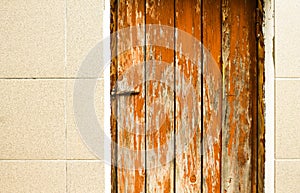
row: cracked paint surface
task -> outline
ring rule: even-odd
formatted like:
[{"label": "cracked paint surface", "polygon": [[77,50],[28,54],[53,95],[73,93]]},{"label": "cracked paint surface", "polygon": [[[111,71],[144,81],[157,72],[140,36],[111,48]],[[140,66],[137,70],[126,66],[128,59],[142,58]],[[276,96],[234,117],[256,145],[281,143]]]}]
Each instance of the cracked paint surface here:
[{"label": "cracked paint surface", "polygon": [[[202,42],[208,55],[198,52],[189,55],[183,55],[184,51],[190,49],[199,50],[185,39],[181,39],[175,31],[154,30],[141,28],[130,36],[118,37],[123,43],[112,42],[112,52],[118,52],[125,46],[142,39],[146,42],[146,47],[135,47],[123,53],[118,53],[118,57],[112,60],[111,69],[111,86],[120,91],[133,90],[140,93],[133,96],[120,96],[111,100],[112,116],[111,120],[112,130],[112,139],[116,141],[119,146],[133,150],[154,150],[147,153],[139,153],[131,155],[116,150],[112,150],[112,159],[116,159],[119,166],[131,166],[137,170],[131,170],[125,167],[112,168],[112,192],[240,192],[256,192],[257,175],[256,168],[256,157],[257,151],[263,151],[263,145],[256,141],[257,132],[257,94],[261,97],[264,93],[257,93],[257,74],[255,23],[255,1],[221,0],[192,0],[188,1],[170,0],[144,0],[140,1],[126,0],[115,1],[111,0],[111,6],[118,11],[111,13],[111,30],[115,31],[130,26],[145,24],[152,24],[165,25],[183,30]],[[169,48],[149,45],[154,40],[167,42]],[[178,151],[185,145],[185,152]],[[175,155],[175,160],[168,162]],[[263,106],[259,111],[263,114]],[[185,144],[188,137],[190,143]],[[263,121],[262,115],[258,120]],[[176,85],[173,89],[169,85]],[[262,128],[258,132],[265,132]],[[257,162],[261,169],[261,162]],[[173,44],[175,50],[170,48]],[[192,64],[193,60],[198,65]],[[259,79],[261,86],[263,81]],[[262,105],[262,99],[258,103]]]}]

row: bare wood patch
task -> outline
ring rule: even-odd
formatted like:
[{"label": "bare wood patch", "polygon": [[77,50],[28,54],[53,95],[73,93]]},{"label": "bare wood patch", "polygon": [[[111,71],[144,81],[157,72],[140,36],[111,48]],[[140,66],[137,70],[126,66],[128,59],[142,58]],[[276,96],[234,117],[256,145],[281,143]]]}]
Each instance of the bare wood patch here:
[{"label": "bare wood patch", "polygon": [[256,55],[255,32],[255,10],[256,6],[254,1],[223,0],[222,33],[223,77],[224,75],[224,104],[223,108],[224,116],[222,138],[223,145],[222,158],[222,192],[255,192],[256,190],[253,184],[255,173],[252,169],[256,167],[253,158],[255,159],[255,141],[252,140],[257,131],[256,124],[256,71]]}]

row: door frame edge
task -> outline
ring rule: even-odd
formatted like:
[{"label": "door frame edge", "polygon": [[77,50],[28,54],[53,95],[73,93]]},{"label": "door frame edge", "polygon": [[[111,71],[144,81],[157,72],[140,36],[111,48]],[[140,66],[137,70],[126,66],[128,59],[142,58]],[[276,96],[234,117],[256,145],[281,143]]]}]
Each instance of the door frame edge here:
[{"label": "door frame edge", "polygon": [[275,24],[275,4],[274,0],[264,0],[264,21],[263,30],[265,50],[265,58],[264,63],[265,73],[264,71],[265,79],[265,129],[265,164],[264,162],[265,168],[264,186],[265,192],[275,192],[275,69],[274,52]]}]

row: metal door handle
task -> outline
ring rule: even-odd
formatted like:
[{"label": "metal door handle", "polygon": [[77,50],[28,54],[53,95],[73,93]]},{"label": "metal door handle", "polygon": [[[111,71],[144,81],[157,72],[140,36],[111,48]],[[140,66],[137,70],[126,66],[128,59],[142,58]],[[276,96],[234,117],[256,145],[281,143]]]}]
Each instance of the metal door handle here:
[{"label": "metal door handle", "polygon": [[132,95],[136,95],[140,93],[141,92],[135,91],[116,91],[118,92],[112,91],[111,94],[112,97],[121,96],[123,96],[130,95],[128,96]]}]

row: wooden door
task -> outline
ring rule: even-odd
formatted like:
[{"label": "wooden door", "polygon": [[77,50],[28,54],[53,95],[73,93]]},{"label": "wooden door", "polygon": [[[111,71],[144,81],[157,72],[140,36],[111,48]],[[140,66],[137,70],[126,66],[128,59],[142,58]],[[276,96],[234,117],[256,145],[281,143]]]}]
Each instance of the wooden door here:
[{"label": "wooden door", "polygon": [[257,161],[259,149],[258,142],[259,133],[258,116],[258,102],[259,86],[258,82],[257,25],[257,7],[261,8],[258,2],[250,0],[241,1],[235,0],[111,0],[111,33],[118,33],[116,37],[111,39],[112,60],[111,67],[111,126],[112,140],[118,145],[112,149],[112,192],[128,193],[145,192],[180,192],[261,192],[262,175],[258,175],[258,171],[262,172],[262,163]]}]

